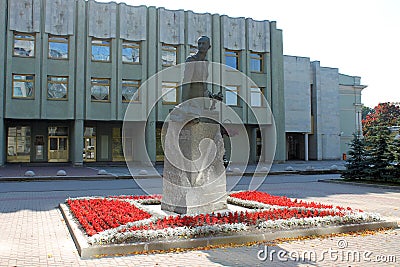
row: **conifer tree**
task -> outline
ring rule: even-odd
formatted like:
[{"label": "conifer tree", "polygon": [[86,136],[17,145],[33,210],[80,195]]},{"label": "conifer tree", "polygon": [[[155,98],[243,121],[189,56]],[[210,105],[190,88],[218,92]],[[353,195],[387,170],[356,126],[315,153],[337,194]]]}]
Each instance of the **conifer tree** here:
[{"label": "conifer tree", "polygon": [[365,171],[367,166],[366,159],[366,155],[365,144],[364,139],[361,139],[359,135],[353,133],[353,138],[350,144],[349,143],[350,148],[346,162],[346,169],[342,175],[343,178],[348,179],[352,179],[363,178],[365,175]]},{"label": "conifer tree", "polygon": [[370,136],[369,140],[370,145],[368,165],[368,171],[371,177],[375,179],[387,181],[391,174],[388,167],[394,159],[392,152],[390,150],[391,138],[389,129],[386,127],[375,127],[374,131],[376,132],[376,136]]}]

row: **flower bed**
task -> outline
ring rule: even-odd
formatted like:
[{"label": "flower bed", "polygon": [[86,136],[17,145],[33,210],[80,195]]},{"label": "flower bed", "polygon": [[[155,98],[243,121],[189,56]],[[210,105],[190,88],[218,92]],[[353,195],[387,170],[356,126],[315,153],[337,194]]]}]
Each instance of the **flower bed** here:
[{"label": "flower bed", "polygon": [[228,197],[228,204],[245,207],[249,210],[242,211],[228,211],[219,213],[188,215],[165,216],[151,210],[148,205],[161,204],[161,195],[143,196],[123,196],[95,197],[67,199],[68,207],[87,236],[90,244],[111,243],[118,243],[134,241],[142,241],[159,238],[168,238],[206,236],[212,234],[216,234],[243,231],[261,231],[266,228],[273,229],[283,229],[304,227],[349,224],[354,223],[380,221],[379,215],[337,206],[325,205],[320,203],[299,201],[280,196],[273,196],[263,192],[255,191],[232,192]]}]

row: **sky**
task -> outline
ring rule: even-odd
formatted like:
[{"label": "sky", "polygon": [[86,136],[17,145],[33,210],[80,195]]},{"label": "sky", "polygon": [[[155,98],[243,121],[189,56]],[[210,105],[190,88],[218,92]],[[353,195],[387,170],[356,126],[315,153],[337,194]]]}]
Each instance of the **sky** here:
[{"label": "sky", "polygon": [[[258,20],[276,21],[277,27],[283,31],[283,51],[285,55],[308,57],[312,61],[319,60],[322,67],[338,68],[340,73],[348,75],[361,77],[361,84],[369,86],[362,93],[362,103],[372,108],[381,102],[400,102],[400,83],[397,79],[400,75],[400,0],[263,0],[246,0],[242,1],[214,0],[182,1],[166,0],[117,0],[116,3],[123,2],[135,6],[141,5],[163,7],[173,10],[180,9],[203,13],[226,15],[233,17],[248,17]],[[107,0],[97,0],[97,2],[111,2]]]}]

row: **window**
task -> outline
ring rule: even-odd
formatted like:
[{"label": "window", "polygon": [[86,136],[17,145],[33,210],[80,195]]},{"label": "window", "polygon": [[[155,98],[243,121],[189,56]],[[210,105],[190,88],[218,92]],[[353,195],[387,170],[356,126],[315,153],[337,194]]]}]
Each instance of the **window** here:
[{"label": "window", "polygon": [[162,65],[165,66],[172,66],[177,64],[177,47],[172,45],[163,44],[162,47]]},{"label": "window", "polygon": [[198,50],[195,46],[190,46],[189,51],[189,56],[191,56],[196,54]]},{"label": "window", "polygon": [[238,86],[226,86],[226,105],[234,106],[238,106],[239,104],[238,93],[239,91]]},{"label": "window", "polygon": [[67,100],[68,86],[68,79],[67,77],[55,76],[48,76],[48,81],[47,88],[48,86],[47,98],[53,100]]},{"label": "window", "polygon": [[177,104],[178,102],[177,82],[162,82],[162,91],[163,97],[162,95],[163,104]]},{"label": "window", "polygon": [[34,75],[27,75],[13,74],[13,90],[12,97],[15,98],[22,98],[33,99],[34,97]]},{"label": "window", "polygon": [[85,127],[84,136],[84,142],[83,159],[85,162],[92,161],[96,161],[96,128],[94,127]]},{"label": "window", "polygon": [[9,127],[7,137],[7,162],[30,162],[31,133],[30,126],[16,126],[14,127]]},{"label": "window", "polygon": [[69,38],[67,37],[55,36],[49,35],[48,44],[49,44],[48,51],[48,58],[55,59],[68,59],[69,51]]},{"label": "window", "polygon": [[122,131],[122,128],[112,128],[112,161],[125,161],[125,160],[129,161],[133,160],[133,137],[124,135]]},{"label": "window", "polygon": [[264,93],[264,88],[252,87],[250,90],[250,103],[252,107],[260,107],[264,106],[264,99],[263,95]]},{"label": "window", "polygon": [[139,100],[139,92],[138,90],[140,86],[140,81],[138,80],[122,80],[122,101],[124,102],[128,102],[133,101],[138,102]]},{"label": "window", "polygon": [[99,61],[110,62],[110,49],[111,51],[110,46],[111,48],[110,40],[106,39],[92,39],[92,61]]},{"label": "window", "polygon": [[140,43],[136,42],[133,42],[123,41],[122,48],[122,62],[127,63],[140,63]]},{"label": "window", "polygon": [[250,57],[250,71],[255,72],[263,72],[263,54],[259,53],[257,53],[251,52]]},{"label": "window", "polygon": [[234,69],[239,69],[239,51],[227,50],[225,52],[225,64],[229,66]]},{"label": "window", "polygon": [[14,33],[14,50],[13,54],[14,56],[27,57],[34,57],[35,55],[35,36],[34,34],[20,33]]},{"label": "window", "polygon": [[100,101],[109,102],[110,100],[109,95],[110,83],[110,79],[98,78],[92,78],[91,81],[91,100],[94,101]]}]

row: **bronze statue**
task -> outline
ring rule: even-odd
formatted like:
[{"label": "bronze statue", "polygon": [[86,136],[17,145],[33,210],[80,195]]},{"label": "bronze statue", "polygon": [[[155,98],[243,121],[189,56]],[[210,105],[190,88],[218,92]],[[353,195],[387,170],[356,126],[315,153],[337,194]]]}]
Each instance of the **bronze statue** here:
[{"label": "bronze statue", "polygon": [[186,60],[183,83],[182,90],[182,102],[195,98],[200,97],[208,97],[214,100],[213,102],[212,109],[215,108],[215,100],[219,100],[222,101],[223,97],[221,92],[214,94],[208,91],[206,81],[208,77],[208,67],[209,63],[206,57],[208,51],[211,47],[210,42],[210,38],[206,36],[202,36],[198,38],[198,51],[193,55],[189,56]]}]

